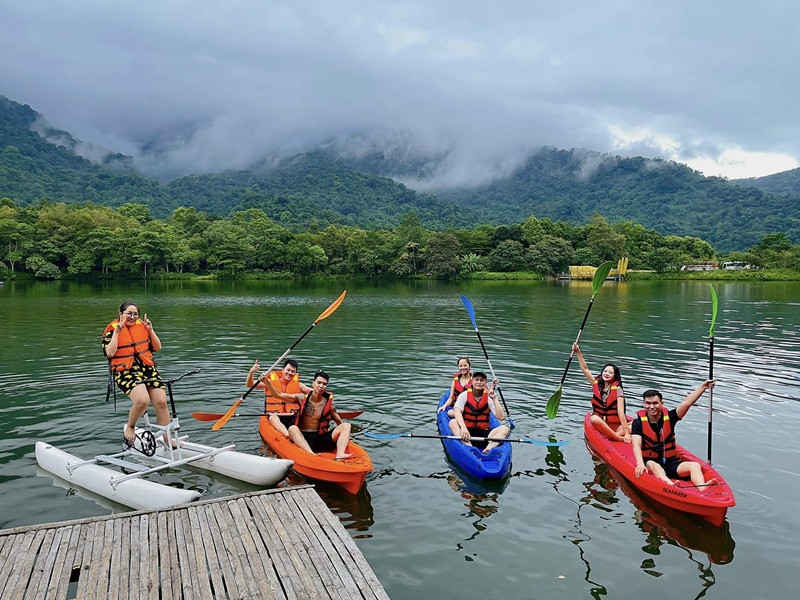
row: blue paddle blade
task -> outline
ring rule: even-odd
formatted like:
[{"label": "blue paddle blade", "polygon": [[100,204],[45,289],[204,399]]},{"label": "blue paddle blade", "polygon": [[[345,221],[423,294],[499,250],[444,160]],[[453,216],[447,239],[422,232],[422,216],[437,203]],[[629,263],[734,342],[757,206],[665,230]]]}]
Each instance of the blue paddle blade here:
[{"label": "blue paddle blade", "polygon": [[476,321],[474,309],[472,303],[466,296],[462,295],[460,297],[469,315],[475,330],[479,330]]},{"label": "blue paddle blade", "polygon": [[407,433],[381,433],[363,432],[366,437],[377,439],[394,439],[406,437],[411,437],[411,434]]},{"label": "blue paddle blade", "polygon": [[547,447],[560,447],[568,444],[570,442],[566,441],[546,442],[532,439],[528,438],[524,438],[522,441],[529,443]]}]

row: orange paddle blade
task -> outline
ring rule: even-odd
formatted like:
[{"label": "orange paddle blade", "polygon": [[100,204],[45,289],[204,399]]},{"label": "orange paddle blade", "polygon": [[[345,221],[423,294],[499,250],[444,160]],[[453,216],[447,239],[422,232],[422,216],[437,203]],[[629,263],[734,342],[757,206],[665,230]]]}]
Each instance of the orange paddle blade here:
[{"label": "orange paddle blade", "polygon": [[339,306],[343,301],[346,294],[346,290],[344,290],[340,296],[314,321],[315,324],[320,321],[331,315]]},{"label": "orange paddle blade", "polygon": [[219,429],[225,425],[234,415],[236,410],[243,400],[243,398],[239,398],[232,406],[212,427],[212,430],[215,431]]}]

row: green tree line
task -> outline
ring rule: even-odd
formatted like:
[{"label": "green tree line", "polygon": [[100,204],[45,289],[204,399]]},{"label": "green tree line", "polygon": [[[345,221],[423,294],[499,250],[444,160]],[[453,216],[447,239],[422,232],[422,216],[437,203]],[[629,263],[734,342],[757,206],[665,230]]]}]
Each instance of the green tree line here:
[{"label": "green tree line", "polygon": [[[478,271],[510,272],[529,271],[549,276],[565,271],[570,264],[594,265],[628,255],[630,268],[663,271],[678,268],[680,264],[715,258],[712,245],[696,237],[663,236],[629,220],[612,225],[599,214],[583,227],[531,216],[516,225],[489,225],[433,231],[424,227],[416,210],[406,212],[397,228],[368,230],[350,225],[312,225],[298,234],[273,221],[259,207],[241,210],[226,218],[185,207],[176,208],[167,219],[152,219],[148,205],[133,202],[114,208],[91,203],[75,204],[42,200],[33,205],[19,206],[7,198],[0,199],[0,274],[9,278],[24,273],[44,280],[66,276],[123,277],[148,278],[200,274],[223,276],[251,275],[269,277],[344,275],[407,277],[426,275],[438,278],[451,278]],[[749,252],[730,254],[730,260],[743,260],[755,265],[800,268],[800,246],[792,245],[785,234],[770,234]]]}]

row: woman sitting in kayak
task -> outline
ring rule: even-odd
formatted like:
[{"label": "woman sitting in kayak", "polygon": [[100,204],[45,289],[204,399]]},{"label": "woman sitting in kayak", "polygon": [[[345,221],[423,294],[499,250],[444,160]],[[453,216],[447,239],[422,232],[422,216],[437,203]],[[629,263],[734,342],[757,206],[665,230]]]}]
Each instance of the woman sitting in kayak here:
[{"label": "woman sitting in kayak", "polygon": [[473,374],[471,371],[471,363],[469,357],[463,356],[458,359],[457,366],[459,371],[454,374],[450,390],[450,395],[447,401],[437,409],[437,413],[448,409],[448,417],[453,417],[453,411],[449,409],[453,406],[459,395],[471,387]]},{"label": "woman sitting in kayak", "polygon": [[132,404],[127,421],[123,431],[125,446],[133,446],[136,439],[135,424],[145,413],[150,402],[154,405],[158,424],[165,425],[171,423],[164,386],[159,380],[142,385],[141,381],[159,378],[153,353],[162,347],[160,340],[146,314],[139,320],[140,312],[136,304],[124,301],[119,308],[119,316],[106,327],[102,340],[102,346],[109,362],[114,381],[120,389],[130,397]]},{"label": "woman sitting in kayak", "polygon": [[626,417],[624,395],[619,367],[611,363],[607,363],[596,378],[590,371],[577,343],[573,343],[573,351],[577,354],[582,372],[593,387],[592,406],[593,413],[591,417],[591,421],[595,428],[608,438],[620,442],[631,443],[630,425]]}]

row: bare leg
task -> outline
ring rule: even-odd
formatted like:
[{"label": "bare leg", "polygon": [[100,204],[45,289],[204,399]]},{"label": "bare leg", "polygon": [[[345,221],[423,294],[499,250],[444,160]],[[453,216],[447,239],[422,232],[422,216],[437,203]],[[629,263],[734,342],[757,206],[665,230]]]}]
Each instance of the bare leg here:
[{"label": "bare leg", "polygon": [[135,441],[135,426],[137,421],[143,416],[146,411],[150,401],[150,396],[145,385],[139,384],[134,387],[128,394],[132,402],[127,424],[124,434],[126,439],[130,442]]},{"label": "bare leg", "polygon": [[289,433],[287,429],[281,421],[277,413],[273,413],[269,415],[268,420],[278,432],[279,432],[283,435],[288,437]]},{"label": "bare leg", "polygon": [[[452,434],[457,437],[461,438],[461,430],[458,424],[454,418],[449,421],[449,426]],[[463,442],[463,439],[462,442],[468,445],[473,445],[469,442]]]},{"label": "bare leg", "polygon": [[665,472],[663,468],[657,463],[653,461],[647,461],[646,464],[647,469],[656,477],[660,480],[670,485],[675,485],[673,481],[667,477]]},{"label": "bare leg", "polygon": [[341,423],[340,425],[336,426],[332,433],[331,437],[336,443],[337,450],[336,455],[336,460],[343,459],[352,457],[352,454],[345,453],[346,448],[350,438],[351,427],[350,423]]},{"label": "bare leg", "polygon": [[297,446],[306,451],[313,454],[312,450],[302,433],[298,427],[293,425],[288,428],[288,434],[291,439]]},{"label": "bare leg", "polygon": [[[509,427],[505,425],[502,425],[495,428],[490,431],[487,437],[496,438],[506,438],[510,431]],[[486,454],[496,447],[499,446],[499,442],[489,442],[483,451],[484,454]]]},{"label": "bare leg", "polygon": [[713,478],[707,482],[706,482],[702,472],[702,468],[700,464],[694,461],[687,461],[680,464],[677,469],[678,474],[682,477],[689,477],[695,486],[701,486],[718,483],[717,482],[716,478]]},{"label": "bare leg", "polygon": [[594,427],[604,435],[605,437],[615,441],[624,442],[624,437],[611,428],[603,419],[596,415],[592,415],[590,420]]}]

